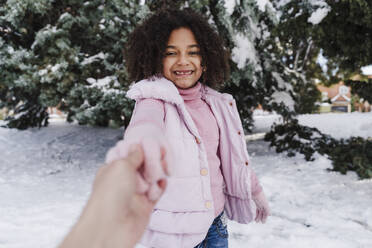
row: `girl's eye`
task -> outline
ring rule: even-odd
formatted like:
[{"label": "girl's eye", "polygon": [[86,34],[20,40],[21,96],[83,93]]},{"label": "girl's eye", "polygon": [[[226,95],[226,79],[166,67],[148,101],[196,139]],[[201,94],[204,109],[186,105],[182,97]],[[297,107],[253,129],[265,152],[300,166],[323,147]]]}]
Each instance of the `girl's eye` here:
[{"label": "girl's eye", "polygon": [[200,55],[200,52],[198,51],[192,51],[188,54],[193,55]]},{"label": "girl's eye", "polygon": [[177,54],[174,52],[167,52],[166,51],[165,56],[169,56]]}]

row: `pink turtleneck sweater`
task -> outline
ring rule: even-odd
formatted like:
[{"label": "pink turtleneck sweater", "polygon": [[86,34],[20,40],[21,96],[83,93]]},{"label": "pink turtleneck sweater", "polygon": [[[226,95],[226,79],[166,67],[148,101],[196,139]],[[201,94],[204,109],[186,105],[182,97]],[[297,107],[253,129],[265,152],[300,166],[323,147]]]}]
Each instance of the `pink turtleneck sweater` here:
[{"label": "pink turtleneck sweater", "polygon": [[220,160],[218,155],[219,135],[219,129],[214,116],[209,106],[205,101],[201,99],[201,84],[197,83],[194,87],[187,89],[178,89],[179,92],[183,99],[187,109],[197,127],[199,133],[206,149],[209,171],[211,186],[211,191],[213,199],[215,212],[216,217],[222,212],[224,208],[225,199],[223,191],[224,180],[220,168]]},{"label": "pink turtleneck sweater", "polygon": [[[211,191],[214,203],[215,212],[215,216],[217,216],[223,211],[224,207],[225,199],[223,191],[224,180],[221,172],[220,165],[219,151],[218,147],[219,141],[219,129],[214,116],[209,106],[201,97],[201,84],[197,83],[194,87],[187,89],[178,89],[179,92],[183,99],[187,109],[197,128],[206,149],[211,186]],[[130,125],[134,125],[145,122],[149,122],[159,127],[163,127],[163,120],[164,112],[163,103],[161,100],[151,99],[145,99],[138,102],[131,120]],[[252,191],[253,197],[263,190],[262,189],[258,182],[257,178],[253,170],[251,180],[253,186]]]}]

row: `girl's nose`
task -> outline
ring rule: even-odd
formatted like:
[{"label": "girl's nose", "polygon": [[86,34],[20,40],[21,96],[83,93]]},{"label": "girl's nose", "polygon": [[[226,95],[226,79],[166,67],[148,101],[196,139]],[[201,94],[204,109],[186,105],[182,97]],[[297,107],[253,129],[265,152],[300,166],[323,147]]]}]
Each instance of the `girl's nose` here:
[{"label": "girl's nose", "polygon": [[184,54],[180,54],[179,58],[178,59],[177,64],[182,65],[188,65],[189,63],[187,56]]}]

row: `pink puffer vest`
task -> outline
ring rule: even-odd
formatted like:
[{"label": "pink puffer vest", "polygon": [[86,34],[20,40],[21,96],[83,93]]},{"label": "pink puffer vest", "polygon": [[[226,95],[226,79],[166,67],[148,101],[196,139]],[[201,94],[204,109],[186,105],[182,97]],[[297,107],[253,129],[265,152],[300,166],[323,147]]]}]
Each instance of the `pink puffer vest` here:
[{"label": "pink puffer vest", "polygon": [[[172,169],[172,175],[168,179],[167,189],[157,204],[152,215],[148,228],[142,238],[141,243],[148,247],[164,248],[185,247],[193,247],[203,240],[214,218],[214,211],[210,185],[209,173],[205,174],[205,170],[208,166],[204,144],[192,119],[187,111],[182,98],[173,83],[164,78],[157,78],[149,80],[143,80],[133,85],[126,95],[130,98],[137,100],[148,98],[163,100],[165,114],[164,118],[165,136],[170,145],[172,154],[177,163]],[[208,87],[202,86],[202,97],[210,106],[218,124],[220,132],[220,143],[219,143],[221,167],[225,182],[225,213],[229,219],[242,223],[250,223],[253,218],[253,211],[251,181],[251,168],[245,142],[241,123],[234,99],[228,94],[222,94]]]}]

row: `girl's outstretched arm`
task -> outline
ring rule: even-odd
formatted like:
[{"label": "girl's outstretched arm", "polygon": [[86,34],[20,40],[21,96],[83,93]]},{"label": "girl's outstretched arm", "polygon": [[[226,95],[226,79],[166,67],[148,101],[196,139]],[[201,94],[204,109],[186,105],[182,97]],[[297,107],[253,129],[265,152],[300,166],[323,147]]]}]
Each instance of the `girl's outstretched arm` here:
[{"label": "girl's outstretched arm", "polygon": [[118,142],[114,148],[110,149],[106,157],[106,162],[111,162],[122,158],[127,155],[129,148],[132,144],[140,144],[144,152],[144,161],[142,177],[138,177],[138,192],[147,193],[150,199],[156,199],[162,191],[156,182],[166,177],[166,173],[164,170],[166,164],[170,165],[170,154],[167,141],[164,135],[164,104],[162,101],[153,99],[145,99],[137,101],[130,123],[126,129],[124,139]]},{"label": "girl's outstretched arm", "polygon": [[164,125],[164,116],[165,114],[163,101],[155,99],[144,99],[137,101],[132,115],[130,123],[126,129],[126,133],[130,132],[131,129],[137,127],[142,124],[154,125],[159,128],[163,131]]}]

